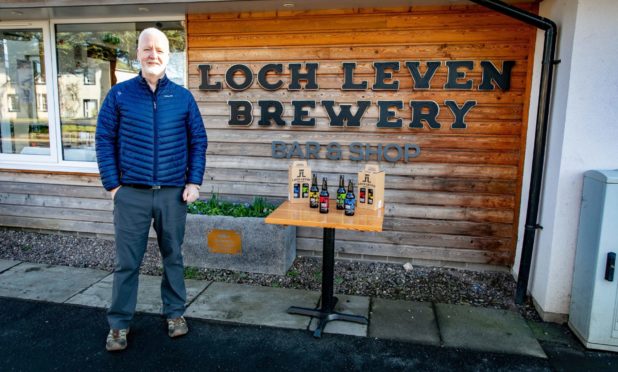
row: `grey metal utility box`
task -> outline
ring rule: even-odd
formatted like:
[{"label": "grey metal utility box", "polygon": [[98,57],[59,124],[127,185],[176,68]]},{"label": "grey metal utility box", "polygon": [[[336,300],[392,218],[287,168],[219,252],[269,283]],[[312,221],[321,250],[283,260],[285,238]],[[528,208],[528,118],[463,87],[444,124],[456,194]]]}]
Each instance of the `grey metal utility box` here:
[{"label": "grey metal utility box", "polygon": [[618,254],[618,170],[600,171],[593,170],[585,172],[573,279],[569,319],[569,326],[587,348],[618,351],[618,272],[614,273],[616,252]]}]

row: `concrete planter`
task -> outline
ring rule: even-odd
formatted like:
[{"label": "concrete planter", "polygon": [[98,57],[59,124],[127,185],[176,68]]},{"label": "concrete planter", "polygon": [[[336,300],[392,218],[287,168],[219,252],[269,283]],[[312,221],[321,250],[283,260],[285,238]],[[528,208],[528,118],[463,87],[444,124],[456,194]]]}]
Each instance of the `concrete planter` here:
[{"label": "concrete planter", "polygon": [[263,218],[245,217],[212,216],[189,214],[187,218],[186,232],[183,247],[184,264],[189,266],[282,275],[288,270],[296,256],[296,228],[292,226],[284,226],[265,224]]}]

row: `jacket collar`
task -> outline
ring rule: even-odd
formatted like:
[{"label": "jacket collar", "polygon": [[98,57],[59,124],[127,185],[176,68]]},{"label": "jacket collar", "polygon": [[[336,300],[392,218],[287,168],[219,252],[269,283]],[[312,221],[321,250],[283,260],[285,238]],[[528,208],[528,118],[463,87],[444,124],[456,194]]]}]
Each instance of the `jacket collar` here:
[{"label": "jacket collar", "polygon": [[[157,89],[154,91],[157,91],[163,88],[168,84],[169,80],[166,75],[164,72],[164,74],[159,80],[157,84]],[[146,80],[142,75],[142,71],[140,70],[138,77],[140,83],[145,85],[149,90],[150,88]]]}]

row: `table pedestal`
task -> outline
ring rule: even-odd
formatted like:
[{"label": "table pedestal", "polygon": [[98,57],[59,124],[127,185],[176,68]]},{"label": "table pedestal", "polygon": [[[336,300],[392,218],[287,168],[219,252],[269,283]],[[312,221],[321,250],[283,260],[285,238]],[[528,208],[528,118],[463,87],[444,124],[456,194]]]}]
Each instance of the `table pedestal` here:
[{"label": "table pedestal", "polygon": [[322,290],[319,308],[308,308],[292,306],[286,311],[289,313],[314,317],[318,319],[318,325],[314,332],[314,337],[320,338],[324,328],[328,322],[335,320],[348,321],[363,324],[368,324],[367,317],[340,313],[333,310],[337,302],[337,298],[333,296],[334,268],[334,254],[335,232],[335,228],[324,228],[323,237],[323,259],[322,282]]}]

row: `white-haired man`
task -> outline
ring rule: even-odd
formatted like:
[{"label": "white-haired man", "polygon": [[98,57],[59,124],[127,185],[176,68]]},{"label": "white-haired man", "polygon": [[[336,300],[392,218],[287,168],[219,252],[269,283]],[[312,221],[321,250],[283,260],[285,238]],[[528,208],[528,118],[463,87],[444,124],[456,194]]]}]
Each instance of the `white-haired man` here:
[{"label": "white-haired man", "polygon": [[124,350],[127,346],[127,337],[136,306],[139,270],[147,245],[150,226],[154,226],[163,263],[161,290],[163,313],[167,319],[169,337],[180,337],[189,331],[184,316],[186,295],[181,247],[184,237],[186,217],[186,204],[195,201],[199,196],[199,189],[204,175],[207,138],[204,126],[197,104],[189,91],[169,80],[164,73],[169,60],[169,42],[164,33],[152,27],[141,31],[138,41],[137,56],[141,64],[140,74],[134,78],[111,87],[99,113],[96,134],[96,153],[102,183],[113,199],[116,248],[116,258],[111,305],[108,311],[109,332],[105,347],[109,351]]}]

